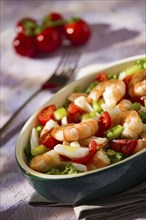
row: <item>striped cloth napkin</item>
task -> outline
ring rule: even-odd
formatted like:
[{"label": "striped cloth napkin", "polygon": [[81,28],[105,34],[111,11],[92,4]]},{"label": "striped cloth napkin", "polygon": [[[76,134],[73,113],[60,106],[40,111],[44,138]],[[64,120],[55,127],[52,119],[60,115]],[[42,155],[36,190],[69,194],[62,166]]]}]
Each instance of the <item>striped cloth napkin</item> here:
[{"label": "striped cloth napkin", "polygon": [[127,220],[138,219],[146,219],[146,181],[145,181],[131,189],[116,195],[115,196],[102,199],[95,201],[93,201],[91,205],[86,204],[73,207],[76,214],[78,220],[103,220],[101,219],[112,220],[123,219]]}]

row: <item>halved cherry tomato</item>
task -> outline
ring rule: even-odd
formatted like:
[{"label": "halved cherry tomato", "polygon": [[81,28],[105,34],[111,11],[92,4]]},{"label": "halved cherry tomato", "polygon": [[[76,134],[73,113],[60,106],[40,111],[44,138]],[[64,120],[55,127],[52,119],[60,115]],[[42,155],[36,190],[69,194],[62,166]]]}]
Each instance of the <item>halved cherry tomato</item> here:
[{"label": "halved cherry tomato", "polygon": [[130,76],[126,76],[123,80],[126,86],[127,88],[129,84],[133,76],[134,75],[128,75]]},{"label": "halved cherry tomato", "polygon": [[98,147],[99,147],[97,143],[93,140],[93,142],[92,140],[89,144],[89,154],[87,156],[80,158],[76,159],[72,159],[72,162],[78,163],[85,164],[93,158],[93,157],[96,153],[98,149]]},{"label": "halved cherry tomato", "polygon": [[99,81],[100,82],[108,80],[108,77],[106,73],[102,71],[103,72],[101,72],[96,76],[95,80]]},{"label": "halved cherry tomato", "polygon": [[54,119],[54,111],[56,110],[56,106],[55,105],[51,105],[49,106],[48,106],[41,110],[38,116],[38,120],[39,120],[41,124],[45,125],[48,120],[53,119]]},{"label": "halved cherry tomato", "polygon": [[39,143],[50,149],[52,149],[60,142],[58,140],[54,139],[51,135],[50,131],[47,132],[40,137],[39,139]]},{"label": "halved cherry tomato", "polygon": [[78,113],[83,114],[84,112],[85,111],[73,103],[70,103],[68,107],[68,112],[70,112],[72,114]]},{"label": "halved cherry tomato", "polygon": [[104,131],[108,130],[111,126],[111,117],[108,112],[104,111],[106,112],[103,112],[100,116],[98,120],[99,128],[100,129],[104,130]]},{"label": "halved cherry tomato", "polygon": [[136,146],[138,141],[136,140],[138,139],[130,139],[132,140],[124,139],[119,139],[111,141],[111,144],[110,145],[112,149],[116,151],[127,155],[132,154]]}]

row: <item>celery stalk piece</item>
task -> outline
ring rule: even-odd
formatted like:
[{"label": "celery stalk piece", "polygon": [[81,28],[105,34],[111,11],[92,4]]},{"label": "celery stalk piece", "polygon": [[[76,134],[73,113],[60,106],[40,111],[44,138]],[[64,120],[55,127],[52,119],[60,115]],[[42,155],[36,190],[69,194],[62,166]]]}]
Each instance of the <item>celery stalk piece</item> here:
[{"label": "celery stalk piece", "polygon": [[119,125],[116,126],[106,131],[106,137],[110,140],[116,139],[119,138],[122,133],[123,129],[123,126]]},{"label": "celery stalk piece", "polygon": [[141,107],[140,103],[136,102],[135,102],[131,104],[130,109],[131,110],[133,110],[138,111]]},{"label": "celery stalk piece", "polygon": [[58,109],[54,112],[55,121],[56,120],[60,120],[65,116],[67,115],[66,109],[62,107]]},{"label": "celery stalk piece", "polygon": [[48,151],[49,149],[43,145],[39,145],[39,146],[31,150],[31,154],[34,156],[39,155],[37,154],[42,154]]}]

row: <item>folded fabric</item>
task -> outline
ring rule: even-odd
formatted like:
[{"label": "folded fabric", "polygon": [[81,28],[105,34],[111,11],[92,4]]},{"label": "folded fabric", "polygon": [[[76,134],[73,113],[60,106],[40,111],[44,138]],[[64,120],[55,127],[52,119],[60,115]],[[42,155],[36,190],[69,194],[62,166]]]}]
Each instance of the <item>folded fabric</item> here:
[{"label": "folded fabric", "polygon": [[[100,220],[104,219],[108,220],[115,220],[120,219],[129,215],[136,215],[141,212],[142,213],[143,212],[142,217],[146,216],[146,181],[144,181],[144,182],[133,188],[117,195],[91,202],[93,203],[91,204],[86,204],[74,207],[74,210],[78,219],[91,220],[96,220],[100,219]],[[129,218],[131,219],[133,219],[134,218]],[[127,219],[129,219],[128,218],[124,218]]]}]

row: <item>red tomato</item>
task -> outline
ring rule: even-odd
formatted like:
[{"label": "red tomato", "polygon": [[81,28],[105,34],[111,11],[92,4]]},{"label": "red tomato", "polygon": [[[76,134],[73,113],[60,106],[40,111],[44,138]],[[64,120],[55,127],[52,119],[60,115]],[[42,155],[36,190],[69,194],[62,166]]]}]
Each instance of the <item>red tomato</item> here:
[{"label": "red tomato", "polygon": [[50,149],[53,149],[59,142],[59,141],[55,139],[51,136],[50,131],[47,132],[39,138],[39,144],[41,144]]},{"label": "red tomato", "polygon": [[63,20],[63,16],[61,14],[54,12],[53,12],[49,14],[48,17],[51,21],[58,21]]},{"label": "red tomato", "polygon": [[16,32],[18,33],[22,33],[29,36],[33,36],[34,34],[35,29],[37,25],[37,23],[34,19],[30,18],[24,18],[20,20],[19,20],[17,24],[16,25]]},{"label": "red tomato", "polygon": [[98,145],[94,140],[90,142],[89,145],[89,154],[86,156],[81,158],[73,159],[72,158],[72,162],[78,163],[85,164],[93,158],[93,157],[96,153],[98,149]]},{"label": "red tomato", "polygon": [[96,80],[100,82],[108,80],[108,77],[106,73],[104,72],[100,72],[95,79]]},{"label": "red tomato", "polygon": [[36,42],[38,47],[40,51],[47,52],[52,52],[58,49],[61,45],[62,40],[62,36],[60,32],[57,28],[53,27],[49,27],[47,28],[40,33],[40,34],[36,36]]},{"label": "red tomato", "polygon": [[138,139],[127,140],[129,139],[117,139],[119,140],[115,140],[111,141],[111,145],[110,145],[112,149],[118,152],[120,152],[127,155],[130,154],[132,154],[136,146],[138,141],[136,140]]},{"label": "red tomato", "polygon": [[54,111],[56,110],[56,106],[55,105],[52,105],[48,106],[41,110],[38,116],[38,120],[39,120],[41,124],[45,125],[47,121],[51,120],[49,119],[54,119]]},{"label": "red tomato", "polygon": [[102,129],[104,131],[108,130],[111,126],[111,117],[108,112],[104,111],[106,112],[103,112],[100,116],[98,120],[99,128],[100,129]]},{"label": "red tomato", "polygon": [[27,36],[23,34],[18,34],[20,35],[17,35],[15,39],[13,41],[13,46],[17,54],[18,53],[20,55],[30,57],[35,57],[37,54],[37,49],[36,44],[34,38],[34,37]]},{"label": "red tomato", "polygon": [[126,76],[123,80],[126,85],[127,88],[129,84],[129,83],[131,80],[133,76],[134,75],[128,75],[130,76]]},{"label": "red tomato", "polygon": [[78,113],[83,114],[84,112],[85,111],[73,103],[70,103],[68,107],[68,112],[70,112],[72,114]]},{"label": "red tomato", "polygon": [[64,27],[64,33],[67,39],[74,45],[82,45],[86,43],[89,39],[91,35],[91,32],[89,24],[84,21],[85,20],[79,19],[77,20],[72,20],[72,21],[65,24]]}]

